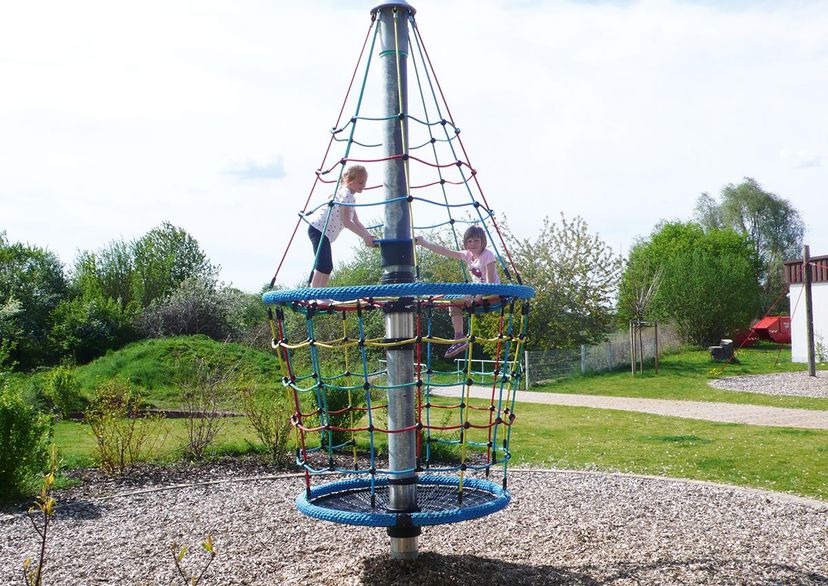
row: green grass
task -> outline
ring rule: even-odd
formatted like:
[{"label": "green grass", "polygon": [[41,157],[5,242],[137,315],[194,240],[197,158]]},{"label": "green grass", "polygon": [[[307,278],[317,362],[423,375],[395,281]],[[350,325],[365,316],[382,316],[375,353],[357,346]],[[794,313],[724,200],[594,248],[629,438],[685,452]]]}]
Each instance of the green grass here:
[{"label": "green grass", "polygon": [[806,365],[790,362],[790,348],[783,349],[781,354],[776,346],[764,345],[754,348],[742,349],[737,356],[737,360],[727,365],[712,361],[707,351],[687,351],[666,356],[661,361],[658,375],[651,366],[641,375],[632,376],[628,370],[576,377],[549,384],[533,387],[534,391],[594,395],[739,403],[819,410],[828,410],[828,398],[818,398],[770,395],[714,389],[707,384],[710,379],[730,376],[806,370]]},{"label": "green grass", "polygon": [[226,369],[238,365],[242,366],[246,375],[258,383],[269,384],[280,384],[281,375],[277,359],[269,353],[260,351],[235,343],[222,344],[203,336],[190,336],[145,340],[134,343],[75,369],[75,375],[81,385],[82,393],[88,398],[92,397],[95,387],[101,381],[117,378],[128,381],[140,389],[150,404],[162,408],[179,408],[179,384],[183,370],[192,365],[194,358],[199,357],[205,360],[213,367]]},{"label": "green grass", "polygon": [[587,470],[618,471],[720,482],[786,492],[828,500],[828,431],[726,424],[644,414],[573,407],[532,405],[520,403],[512,433],[513,464]]},{"label": "green grass", "polygon": [[[69,468],[95,466],[95,440],[87,424],[70,421],[56,423],[54,438],[64,467]],[[223,455],[242,454],[262,451],[264,448],[246,417],[234,417],[226,419],[213,447],[207,455],[213,457]],[[155,452],[151,461],[158,463],[168,463],[180,458],[187,442],[186,419],[168,419],[163,421],[163,433],[165,438],[159,449]]]},{"label": "green grass", "polygon": [[[618,411],[519,403],[512,434],[513,464],[586,470],[619,471],[721,482],[786,492],[828,500],[828,431],[725,424]],[[145,391],[150,401],[160,407],[178,407],[178,370],[176,363],[200,354],[213,363],[226,366],[240,361],[259,383],[281,386],[278,362],[272,355],[232,344],[223,345],[201,337],[144,340],[75,369],[85,395],[90,396],[97,382],[116,377],[130,380]],[[630,377],[629,372],[616,372],[575,378],[541,387],[540,391],[616,396],[713,401],[828,410],[828,399],[772,396],[716,390],[707,386],[707,382],[722,365],[712,362],[705,351],[690,351],[664,357],[657,375],[649,368],[643,376]],[[76,422],[61,422],[56,425],[55,438],[65,467],[87,466],[94,463],[94,441],[86,425]],[[723,375],[756,374],[804,369],[804,365],[791,363],[789,350],[778,355],[777,347],[763,346],[739,352],[739,362],[726,366]],[[262,450],[246,418],[230,418],[209,456],[242,454]],[[166,420],[167,440],[153,457],[162,464],[180,458],[185,441],[185,419]]]}]

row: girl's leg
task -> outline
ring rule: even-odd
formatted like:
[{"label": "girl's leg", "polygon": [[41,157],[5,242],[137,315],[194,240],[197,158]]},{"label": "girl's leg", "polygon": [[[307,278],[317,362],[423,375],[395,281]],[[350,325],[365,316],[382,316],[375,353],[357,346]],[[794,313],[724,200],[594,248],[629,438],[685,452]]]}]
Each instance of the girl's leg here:
[{"label": "girl's leg", "polygon": [[464,337],[464,327],[462,310],[459,308],[451,305],[450,310],[450,315],[454,332],[455,339]]},{"label": "girl's leg", "polygon": [[333,266],[331,248],[329,239],[313,226],[309,226],[308,235],[311,241],[316,259],[316,265],[309,282],[309,287],[314,288],[322,288],[327,286],[329,281]]},{"label": "girl's leg", "polygon": [[309,287],[314,288],[322,288],[327,287],[330,278],[330,274],[323,273],[318,270],[314,270]]}]

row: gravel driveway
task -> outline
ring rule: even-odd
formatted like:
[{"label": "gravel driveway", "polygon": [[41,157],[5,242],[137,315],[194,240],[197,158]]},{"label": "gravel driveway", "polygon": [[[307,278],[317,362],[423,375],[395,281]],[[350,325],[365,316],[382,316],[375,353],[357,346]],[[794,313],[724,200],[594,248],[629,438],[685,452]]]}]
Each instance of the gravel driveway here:
[{"label": "gravel driveway", "polygon": [[718,389],[767,394],[800,396],[828,398],[828,371],[818,370],[815,377],[808,376],[807,371],[791,372],[756,375],[731,376],[710,380],[709,385]]},{"label": "gravel driveway", "polygon": [[[296,511],[292,502],[304,484],[298,477],[264,476],[269,470],[222,467],[153,472],[123,481],[92,482],[57,495],[62,503],[51,533],[45,585],[125,584],[171,584],[176,580],[168,547],[173,540],[194,546],[210,531],[219,553],[203,584],[467,584],[828,584],[828,503],[709,484],[612,474],[553,471],[514,471],[509,475],[513,501],[505,510],[484,519],[424,529],[418,562],[395,562],[390,559],[388,539],[383,530],[338,525],[306,518]],[[18,583],[22,559],[37,552],[36,536],[23,513],[0,513],[0,584]],[[153,490],[195,477],[215,483]],[[195,567],[204,560],[203,552],[194,550],[183,560]]]}]

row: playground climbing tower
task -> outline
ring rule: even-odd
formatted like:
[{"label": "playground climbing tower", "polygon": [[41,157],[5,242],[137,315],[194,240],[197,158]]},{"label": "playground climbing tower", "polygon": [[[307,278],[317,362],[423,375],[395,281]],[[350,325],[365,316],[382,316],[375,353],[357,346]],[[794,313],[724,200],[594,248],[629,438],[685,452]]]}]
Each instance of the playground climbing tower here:
[{"label": "playground climbing tower", "polygon": [[[269,308],[274,350],[279,362],[297,436],[297,463],[305,469],[305,489],[297,498],[297,508],[314,518],[347,524],[387,528],[394,559],[416,559],[421,527],[480,518],[508,505],[507,475],[515,393],[522,378],[521,356],[532,289],[522,284],[498,229],[493,210],[488,206],[444,100],[415,21],[415,9],[405,1],[377,5],[371,12],[371,27],[364,46],[370,46],[353,116],[343,125],[339,119],[296,228],[318,209],[340,205],[383,206],[380,243],[381,282],[346,287],[275,289],[262,296]],[[422,277],[414,244],[418,230],[451,229],[458,247],[456,231],[462,224],[476,224],[487,232],[505,283],[472,283],[463,266],[456,282],[429,282]],[[331,196],[315,208],[308,208],[317,186],[337,192],[345,166],[355,163],[369,167],[369,178],[380,183],[365,189],[381,192],[374,202],[340,204]],[[452,307],[463,308],[468,335],[462,340],[440,336],[434,318]],[[445,222],[417,224],[414,209],[441,209],[449,217]],[[365,113],[367,79],[372,69],[381,95],[373,96],[378,112]],[[445,347],[460,340],[469,343],[462,360],[451,363],[442,358]],[[409,109],[409,62],[413,64],[420,110],[415,117]],[[484,373],[472,370],[474,353],[488,355],[495,368]],[[479,404],[469,397],[473,384],[484,384],[490,399]],[[341,317],[342,336],[322,338],[329,321]],[[370,336],[371,316],[382,313],[384,336]],[[461,386],[462,397],[452,400],[436,396],[442,387]],[[489,479],[494,470],[503,471],[499,483]],[[332,364],[343,364],[343,372],[331,373]],[[412,146],[411,126],[416,126],[417,144]],[[275,284],[287,250],[270,285]],[[467,217],[457,217],[457,209],[467,210]],[[381,367],[370,367],[379,355]],[[368,129],[366,140],[359,131]]]}]

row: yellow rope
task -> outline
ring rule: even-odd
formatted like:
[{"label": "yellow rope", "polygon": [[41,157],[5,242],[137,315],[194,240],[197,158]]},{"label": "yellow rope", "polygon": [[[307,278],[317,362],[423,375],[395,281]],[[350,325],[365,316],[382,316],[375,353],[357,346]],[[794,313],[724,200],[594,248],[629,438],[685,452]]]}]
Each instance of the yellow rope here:
[{"label": "yellow rope", "polygon": [[[383,338],[366,339],[363,344],[368,347],[383,348],[391,348],[411,344],[417,342],[417,338],[411,338],[390,342],[382,342]],[[360,345],[358,340],[351,340],[345,341],[341,340],[323,341],[314,340],[313,345],[327,349],[349,348]],[[451,345],[460,341],[470,341],[469,337],[460,338],[422,337],[423,341],[444,345]],[[289,350],[297,350],[311,345],[311,340],[306,340],[293,344],[289,344],[281,341],[277,342],[272,345],[273,349],[281,348],[285,348]],[[493,343],[498,341],[507,342],[505,341],[517,342],[521,340],[515,336],[484,338],[477,337],[475,341]]]}]

